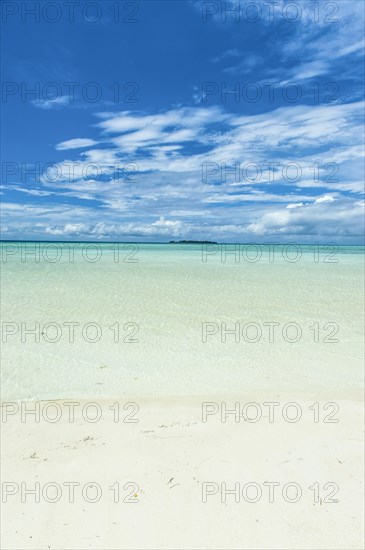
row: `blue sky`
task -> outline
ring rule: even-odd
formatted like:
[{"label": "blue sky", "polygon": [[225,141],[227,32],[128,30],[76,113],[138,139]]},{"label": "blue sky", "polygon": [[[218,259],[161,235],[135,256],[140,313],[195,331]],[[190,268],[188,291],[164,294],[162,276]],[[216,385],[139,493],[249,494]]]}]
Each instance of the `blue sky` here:
[{"label": "blue sky", "polygon": [[330,242],[354,244],[362,242],[364,201],[363,102],[364,4],[361,0],[248,2],[150,1],[131,2],[2,2],[2,57],[3,77],[2,100],[2,239],[167,241],[171,239],[209,239],[226,242]]}]

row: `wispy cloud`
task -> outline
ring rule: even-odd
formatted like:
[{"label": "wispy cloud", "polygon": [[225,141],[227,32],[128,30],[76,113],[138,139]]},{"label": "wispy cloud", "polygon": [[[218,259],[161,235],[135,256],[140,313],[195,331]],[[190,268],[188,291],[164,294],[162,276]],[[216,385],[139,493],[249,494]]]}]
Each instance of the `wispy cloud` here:
[{"label": "wispy cloud", "polygon": [[[207,11],[212,14],[207,19],[216,23],[216,28],[225,31],[229,28],[232,33],[249,31],[251,18],[256,14],[257,24],[265,50],[266,64],[262,64],[262,56],[255,51],[240,48],[230,49],[213,59],[216,62],[233,60],[235,58],[241,58],[238,62],[222,69],[223,73],[239,76],[251,73],[256,79],[259,68],[260,78],[274,80],[284,85],[289,81],[298,82],[325,75],[338,76],[340,67],[342,72],[349,69],[346,63],[346,56],[359,56],[359,68],[361,72],[361,57],[364,52],[364,3],[357,0],[351,0],[329,3],[325,0],[321,0],[314,4],[306,0],[297,0],[293,2],[278,0],[270,7],[270,3],[258,0],[253,3],[253,14],[247,14],[247,2],[239,0],[230,5],[222,2],[213,3],[208,11],[205,2],[195,2],[195,8],[201,12]],[[284,24],[285,32],[281,33]]]},{"label": "wispy cloud", "polygon": [[[5,198],[2,214],[7,235],[110,239],[139,237],[148,239],[167,239],[175,236],[224,240],[269,239],[272,234],[281,239],[350,239],[354,236],[360,240],[363,231],[360,199],[364,188],[362,125],[364,104],[361,102],[364,3],[354,0],[331,3],[278,0],[274,3],[258,0],[250,5],[246,2],[187,3],[187,18],[192,4],[201,11],[203,4],[215,12],[205,26],[193,11],[191,33],[198,33],[202,45],[193,63],[172,43],[167,67],[168,87],[162,77],[155,92],[151,78],[149,50],[142,57],[137,48],[125,64],[110,51],[110,66],[118,66],[125,79],[140,76],[138,103],[126,105],[131,90],[122,83],[105,82],[105,71],[92,43],[89,64],[62,71],[63,82],[81,76],[100,79],[101,100],[86,102],[81,87],[76,87],[75,97],[44,98],[31,104],[45,113],[37,112],[43,124],[39,142],[30,148],[38,158],[48,158],[51,150],[53,164],[37,180],[27,164],[24,178],[18,169],[3,188]],[[226,103],[222,88],[232,92],[236,85],[278,83],[279,100],[262,97],[256,103],[231,93]],[[220,11],[239,7],[242,14],[259,11],[257,22],[230,16],[223,19]],[[298,82],[303,95],[292,103],[283,99],[283,86]],[[216,84],[218,92],[209,96],[209,103],[199,79]],[[164,46],[164,26],[160,27],[151,55]],[[21,96],[21,85],[9,99],[9,108]],[[312,94],[314,83],[320,87],[320,98]],[[30,64],[28,75],[20,80],[35,78]],[[300,16],[296,21],[290,21],[296,9]],[[325,85],[335,83],[337,94]],[[196,34],[185,48],[196,43]],[[174,2],[166,17],[173,16]],[[30,109],[30,119],[34,123],[34,110]],[[114,42],[114,27],[108,27]],[[141,94],[144,86],[151,94]]]},{"label": "wispy cloud", "polygon": [[[303,105],[281,108],[266,114],[239,116],[217,107],[182,107],[153,114],[137,112],[105,113],[99,115],[98,123],[104,148],[95,149],[91,138],[79,138],[66,141],[64,149],[75,150],[76,157],[64,159],[56,168],[64,174],[55,182],[43,180],[43,188],[66,201],[66,206],[48,205],[43,209],[31,204],[18,210],[10,203],[3,209],[5,225],[9,228],[15,215],[17,224],[22,224],[25,214],[27,231],[39,231],[40,217],[47,234],[56,236],[108,238],[135,236],[148,238],[197,237],[201,234],[223,239],[265,237],[269,235],[294,235],[344,238],[361,234],[361,208],[358,197],[363,188],[361,131],[363,104],[358,102],[313,107]],[[284,177],[283,166],[293,162],[300,167],[301,177],[296,181]],[[260,176],[258,182],[250,179],[241,168],[249,163],[259,166]],[[124,166],[132,163],[138,168],[134,173],[116,174],[115,165]],[[202,176],[202,167],[205,162],[214,167],[215,175],[207,181]],[[82,201],[82,206],[69,206],[67,200],[72,199]],[[76,153],[76,145],[90,148]],[[315,162],[318,166],[317,180],[313,177]],[[238,165],[241,171],[239,179],[234,176]],[[336,178],[329,177],[334,171],[333,165],[337,166]],[[100,224],[100,213],[109,220]],[[205,211],[205,223],[201,221],[201,211]],[[94,175],[89,167],[97,165]],[[34,230],[30,228],[30,220],[34,220]],[[221,176],[228,166],[227,177]],[[71,165],[74,176],[69,177]]]},{"label": "wispy cloud", "polygon": [[32,105],[38,108],[42,109],[47,110],[65,107],[66,106],[70,104],[70,97],[66,95],[61,96],[50,99],[40,99],[32,100]]},{"label": "wispy cloud", "polygon": [[61,150],[74,149],[90,147],[96,145],[97,145],[98,142],[88,138],[72,138],[74,139],[67,140],[57,144],[55,147],[57,150]]}]

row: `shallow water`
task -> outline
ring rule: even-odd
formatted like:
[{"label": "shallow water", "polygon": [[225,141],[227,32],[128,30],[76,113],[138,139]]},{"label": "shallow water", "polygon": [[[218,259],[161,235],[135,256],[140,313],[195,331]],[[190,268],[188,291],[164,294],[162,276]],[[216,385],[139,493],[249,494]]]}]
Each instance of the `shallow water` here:
[{"label": "shallow water", "polygon": [[111,396],[216,394],[220,392],[277,391],[355,390],[362,386],[364,248],[360,247],[260,246],[237,246],[235,255],[233,245],[105,244],[67,243],[2,243],[2,399],[100,398]]}]

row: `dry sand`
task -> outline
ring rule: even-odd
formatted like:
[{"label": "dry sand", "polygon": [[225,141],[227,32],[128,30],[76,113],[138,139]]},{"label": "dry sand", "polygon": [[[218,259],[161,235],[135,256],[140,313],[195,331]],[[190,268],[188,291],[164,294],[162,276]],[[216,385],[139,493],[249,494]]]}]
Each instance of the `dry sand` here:
[{"label": "dry sand", "polygon": [[[318,395],[247,395],[166,399],[124,399],[119,403],[120,421],[115,423],[116,400],[100,402],[101,420],[92,423],[97,409],[82,402],[75,409],[75,422],[70,422],[70,408],[58,401],[60,420],[53,423],[46,420],[55,417],[56,407],[45,408],[46,401],[38,404],[43,414],[37,424],[31,415],[21,422],[21,407],[2,421],[3,464],[2,471],[3,502],[8,491],[7,502],[2,503],[3,530],[2,545],[4,549],[314,549],[363,549],[362,516],[362,429],[363,423],[360,396],[356,394],[318,399]],[[248,402],[259,403],[263,415],[258,422],[238,421],[230,414],[224,424],[220,417],[222,401],[231,409],[237,401],[241,408]],[[219,411],[202,422],[202,402],[216,402]],[[283,412],[293,419],[298,410],[303,414],[297,423],[284,420],[282,414],[285,403],[296,401],[299,408],[289,407]],[[273,422],[269,422],[269,408],[262,402],[278,402]],[[319,422],[314,422],[314,411],[308,407],[319,401]],[[39,502],[25,489],[34,489],[39,482]],[[276,482],[274,495],[270,503],[268,482]],[[136,413],[132,407],[122,409],[126,402],[137,402],[139,409]],[[229,490],[236,488],[237,494],[227,493],[225,503],[221,483]],[[79,483],[74,488],[74,502],[70,502],[70,482]],[[331,406],[323,411],[325,402],[337,402],[338,412]],[[244,410],[253,418],[255,407]],[[125,422],[126,416],[139,422]],[[340,422],[323,422],[326,418]],[[320,493],[314,493],[317,482]],[[331,497],[336,487],[340,489]]]}]

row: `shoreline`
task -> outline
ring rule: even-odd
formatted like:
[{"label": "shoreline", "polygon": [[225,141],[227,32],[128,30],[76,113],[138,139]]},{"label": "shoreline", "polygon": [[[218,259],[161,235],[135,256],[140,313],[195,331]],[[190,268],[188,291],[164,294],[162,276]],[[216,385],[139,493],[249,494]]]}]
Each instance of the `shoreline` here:
[{"label": "shoreline", "polygon": [[78,397],[72,396],[49,398],[0,398],[0,408],[7,403],[47,403],[51,402],[59,403],[75,400],[85,403],[95,401],[100,403],[116,401],[130,401],[137,400],[152,404],[166,405],[177,402],[184,402],[189,406],[194,403],[204,400],[221,400],[224,398],[237,401],[242,401],[247,397],[254,395],[264,401],[270,398],[279,398],[290,401],[293,394],[297,397],[304,401],[312,401],[336,399],[346,401],[364,402],[364,388],[333,390],[330,389],[326,390],[320,388],[316,391],[311,388],[307,390],[301,389],[300,391],[296,388],[290,391],[288,389],[280,390],[276,388],[270,391],[261,390],[254,388],[250,390],[235,392],[215,392],[195,394],[187,394],[155,395],[143,393],[141,394],[124,394],[107,395],[98,397],[94,395]]}]

